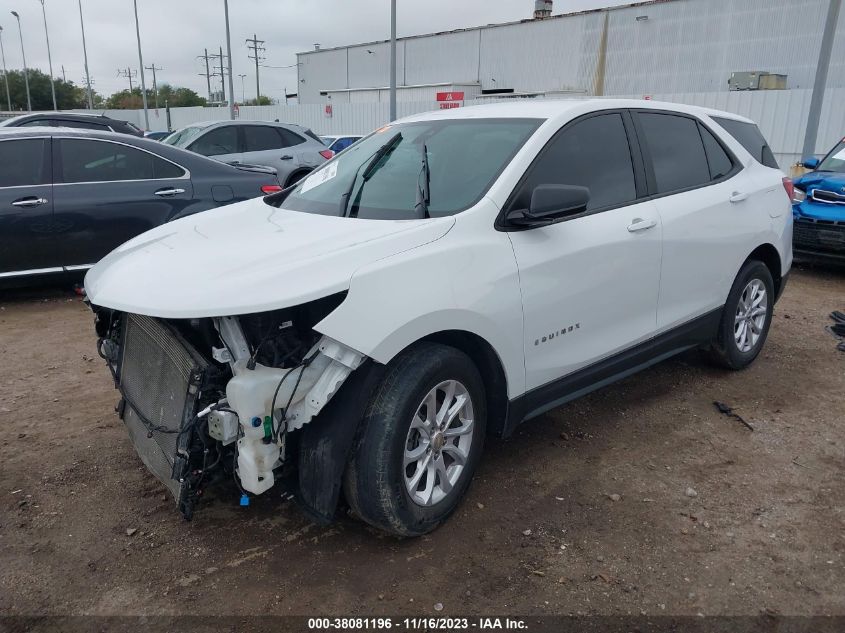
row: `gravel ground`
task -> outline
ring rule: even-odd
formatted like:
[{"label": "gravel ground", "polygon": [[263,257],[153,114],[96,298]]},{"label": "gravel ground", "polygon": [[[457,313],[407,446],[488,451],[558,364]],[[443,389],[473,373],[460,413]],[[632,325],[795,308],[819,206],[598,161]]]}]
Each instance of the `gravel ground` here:
[{"label": "gravel ground", "polygon": [[[675,359],[534,420],[507,441],[491,440],[467,499],[448,523],[429,536],[408,541],[386,537],[345,516],[329,527],[313,526],[290,504],[269,493],[242,509],[232,489],[211,496],[190,523],[182,521],[160,484],[141,466],[113,409],[117,397],[105,367],[95,353],[92,316],[79,298],[62,289],[3,293],[0,302],[0,615],[155,614],[445,615],[459,613],[694,615],[820,614],[845,616],[845,356],[824,328],[831,309],[845,310],[845,272],[813,269],[795,272],[777,311],[767,346],[754,367],[730,374],[701,362],[696,353]],[[730,404],[755,430],[717,412],[713,401]]]}]

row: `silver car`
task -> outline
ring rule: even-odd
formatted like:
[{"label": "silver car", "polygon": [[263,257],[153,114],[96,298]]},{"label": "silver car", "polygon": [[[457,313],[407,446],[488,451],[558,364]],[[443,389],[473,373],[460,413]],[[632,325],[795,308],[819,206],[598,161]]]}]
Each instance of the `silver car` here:
[{"label": "silver car", "polygon": [[286,187],[296,182],[334,155],[311,130],[297,125],[258,121],[212,121],[193,124],[176,131],[164,139],[164,143],[187,149],[229,164],[248,164],[269,166],[277,170],[278,180]]}]

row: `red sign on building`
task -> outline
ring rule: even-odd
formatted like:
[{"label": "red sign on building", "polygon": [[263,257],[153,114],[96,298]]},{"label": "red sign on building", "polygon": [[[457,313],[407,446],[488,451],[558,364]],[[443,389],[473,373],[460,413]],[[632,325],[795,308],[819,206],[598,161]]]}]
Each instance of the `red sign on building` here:
[{"label": "red sign on building", "polygon": [[439,103],[440,109],[449,109],[461,107],[465,98],[465,94],[462,90],[457,92],[440,92],[436,93],[436,99]]}]

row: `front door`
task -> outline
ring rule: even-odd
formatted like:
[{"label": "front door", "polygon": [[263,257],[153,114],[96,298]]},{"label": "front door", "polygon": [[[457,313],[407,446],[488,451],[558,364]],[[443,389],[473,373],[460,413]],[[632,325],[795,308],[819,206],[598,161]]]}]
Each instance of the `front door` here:
[{"label": "front door", "polygon": [[509,233],[518,265],[524,313],[524,342],[527,389],[539,388],[651,337],[655,333],[661,256],[661,229],[659,216],[652,202],[638,199],[644,191],[642,164],[628,138],[631,126],[627,113],[616,111],[581,118],[565,126],[540,153],[507,208],[527,208],[535,186],[546,184],[585,185],[592,195],[586,212],[553,225]]},{"label": "front door", "polygon": [[61,263],[55,252],[56,237],[53,219],[53,190],[51,182],[50,137],[6,139],[0,141],[0,215],[0,277],[6,277],[47,272],[61,272]]}]

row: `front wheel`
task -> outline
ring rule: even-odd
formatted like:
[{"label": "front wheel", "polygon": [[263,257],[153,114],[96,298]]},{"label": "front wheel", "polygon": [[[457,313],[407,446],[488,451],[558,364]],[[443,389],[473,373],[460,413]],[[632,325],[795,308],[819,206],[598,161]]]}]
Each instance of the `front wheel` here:
[{"label": "front wheel", "polygon": [[402,353],[389,364],[384,378],[372,398],[357,438],[344,480],[345,495],[353,511],[363,520],[384,531],[401,536],[416,536],[432,531],[452,513],[467,490],[481,454],[485,434],[486,412],[484,385],[477,369],[469,358],[457,349],[433,343],[424,343]]},{"label": "front wheel", "polygon": [[754,361],[763,347],[771,324],[775,297],[773,280],[768,267],[760,261],[752,260],[745,264],[734,282],[726,303],[717,335],[711,346],[712,356],[717,363],[730,369],[737,370],[744,369]]}]

